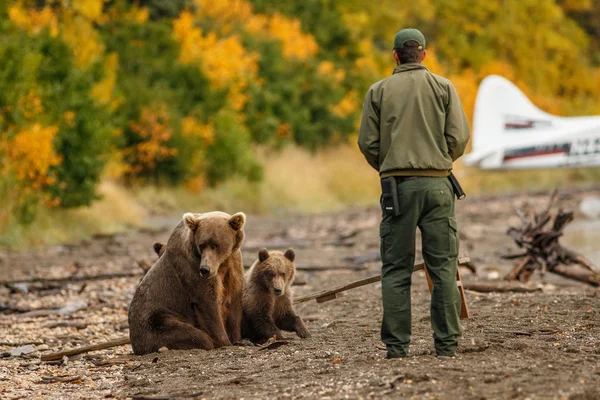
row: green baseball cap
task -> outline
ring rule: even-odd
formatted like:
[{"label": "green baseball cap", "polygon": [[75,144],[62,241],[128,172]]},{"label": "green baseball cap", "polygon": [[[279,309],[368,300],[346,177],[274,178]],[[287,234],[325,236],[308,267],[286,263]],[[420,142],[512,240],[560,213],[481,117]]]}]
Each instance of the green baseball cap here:
[{"label": "green baseball cap", "polygon": [[407,28],[401,30],[396,33],[394,40],[394,49],[398,48],[402,48],[407,41],[413,41],[417,42],[420,48],[418,49],[420,50],[424,49],[426,45],[426,41],[424,35],[417,29],[411,28]]}]

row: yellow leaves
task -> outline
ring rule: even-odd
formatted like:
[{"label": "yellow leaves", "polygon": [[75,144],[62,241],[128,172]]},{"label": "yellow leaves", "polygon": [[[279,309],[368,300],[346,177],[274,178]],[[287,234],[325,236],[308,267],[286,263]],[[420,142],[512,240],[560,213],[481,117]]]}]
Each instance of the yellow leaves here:
[{"label": "yellow leaves", "polygon": [[201,139],[204,143],[208,145],[213,143],[215,139],[215,132],[213,124],[202,124],[197,121],[194,117],[188,116],[182,119],[182,132],[183,136],[188,138],[192,137],[196,137]]},{"label": "yellow leaves", "polygon": [[203,58],[203,65],[210,80],[214,83],[216,88],[223,88],[233,81],[240,79],[244,80],[245,76],[256,76],[258,69],[257,63],[259,56],[257,53],[248,52],[242,45],[238,36],[233,36],[222,39],[217,39],[215,34],[209,34],[204,42],[200,44],[204,48],[205,54]]},{"label": "yellow leaves", "polygon": [[584,11],[589,10],[593,8],[593,1],[591,0],[563,0],[561,5],[564,9],[572,11]]},{"label": "yellow leaves", "polygon": [[282,42],[283,53],[286,58],[295,58],[304,61],[318,53],[319,47],[312,35],[304,33],[301,29],[300,22],[295,19],[289,18],[280,14],[275,14],[269,17],[264,15],[257,14],[249,16],[244,22],[244,29],[251,34],[266,37],[272,37]]},{"label": "yellow leaves", "polygon": [[174,20],[173,27],[173,36],[176,41],[180,42],[181,46],[180,61],[184,64],[188,64],[199,58],[199,50],[196,45],[202,38],[202,32],[198,29],[194,27],[194,17],[192,13],[188,11],[183,11],[178,18]]},{"label": "yellow leaves", "polygon": [[315,55],[319,51],[318,46],[313,36],[302,32],[299,20],[288,18],[279,14],[275,14],[270,18],[269,29],[269,33],[282,42],[284,55],[289,58],[295,57],[301,60],[305,60]]},{"label": "yellow leaves", "polygon": [[249,19],[253,14],[252,6],[247,0],[195,0],[195,4],[197,7],[197,15],[202,18],[210,18],[218,22],[221,32],[225,34],[231,32],[234,24]]},{"label": "yellow leaves", "polygon": [[139,121],[129,121],[130,130],[142,140],[133,146],[124,150],[124,155],[133,157],[130,163],[130,172],[133,176],[145,169],[154,169],[158,162],[177,155],[177,149],[168,147],[167,144],[172,135],[172,130],[170,126],[170,117],[164,104],[144,107],[141,111]]},{"label": "yellow leaves", "polygon": [[100,58],[104,51],[104,46],[97,32],[90,21],[82,16],[74,15],[71,13],[66,13],[64,17],[63,39],[69,46],[72,50],[75,57],[75,62],[77,67],[85,69]]},{"label": "yellow leaves", "polygon": [[[366,38],[360,41],[358,46],[360,55],[355,62],[355,70],[357,74],[367,77],[376,77],[381,78],[384,74],[384,70],[377,60],[375,50],[372,42]],[[390,53],[389,57],[392,57]]]},{"label": "yellow leaves", "polygon": [[44,112],[44,108],[40,98],[35,90],[31,89],[26,96],[20,98],[18,102],[18,107],[25,119],[30,120],[34,119],[35,117]]},{"label": "yellow leaves", "polygon": [[359,102],[359,98],[357,92],[353,90],[347,93],[337,105],[330,107],[332,113],[340,117],[344,118],[358,110]]},{"label": "yellow leaves", "polygon": [[106,58],[104,66],[105,77],[93,86],[92,91],[92,96],[99,105],[111,105],[111,111],[119,104],[113,100],[113,95],[116,82],[118,64],[119,62],[117,53],[111,53]]},{"label": "yellow leaves", "polygon": [[92,21],[98,21],[102,15],[104,0],[76,0],[78,1],[73,1],[71,6],[74,11],[79,14]]},{"label": "yellow leaves", "polygon": [[317,70],[318,75],[331,81],[338,85],[344,80],[345,76],[345,71],[342,69],[337,69],[334,63],[330,61],[326,60],[327,61],[323,61],[318,65]]},{"label": "yellow leaves", "polygon": [[33,190],[39,190],[43,187],[51,184],[55,182],[55,178],[47,175],[50,168],[61,163],[61,157],[56,154],[52,142],[58,131],[58,127],[52,126],[44,127],[37,123],[32,126],[17,133],[9,142],[6,150],[8,159],[12,169],[19,180],[23,182],[27,182]]},{"label": "yellow leaves", "polygon": [[318,65],[317,71],[320,76],[326,77],[334,71],[335,67],[334,63],[330,61],[327,60],[322,62]]},{"label": "yellow leaves", "polygon": [[[239,35],[233,32],[237,24],[253,35],[274,38],[282,42],[285,57],[305,60],[315,55],[318,51],[318,45],[312,36],[302,32],[299,21],[279,14],[268,16],[254,13],[251,3],[246,0],[195,0],[196,12],[183,11],[173,23],[173,36],[181,45],[179,61],[184,64],[197,64],[210,81],[213,89],[227,91],[228,107],[236,111],[241,111],[249,100],[245,92],[250,81],[261,83],[258,77],[258,68],[259,54],[245,49]],[[196,26],[196,21],[209,18],[218,24],[215,32],[206,33]],[[340,81],[344,79],[344,71],[338,71],[333,74],[332,79]]]},{"label": "yellow leaves", "polygon": [[477,76],[472,69],[468,69],[458,76],[451,76],[450,79],[454,86],[460,98],[466,115],[470,122],[472,119],[476,96],[478,88],[478,81]]},{"label": "yellow leaves", "polygon": [[252,15],[244,21],[244,29],[249,33],[256,35],[264,35],[268,33],[269,29],[269,19],[267,16],[258,14],[259,15]]},{"label": "yellow leaves", "polygon": [[131,9],[130,11],[125,14],[125,19],[137,22],[138,24],[142,24],[146,22],[148,20],[149,16],[149,12],[148,8],[144,7],[139,7],[135,4]]},{"label": "yellow leaves", "polygon": [[68,126],[70,127],[74,127],[75,120],[76,116],[75,112],[71,111],[66,111],[63,115],[63,119]]},{"label": "yellow leaves", "polygon": [[58,19],[49,6],[45,6],[42,10],[38,10],[31,8],[26,10],[21,0],[8,9],[9,18],[21,29],[28,31],[29,33],[38,34],[45,28],[49,28],[51,36],[56,37],[59,31],[58,26]]},{"label": "yellow leaves", "polygon": [[276,13],[270,16],[255,14],[251,3],[246,0],[194,0],[197,7],[197,18],[210,18],[218,23],[218,31],[223,35],[229,35],[237,24],[243,25],[244,29],[251,34],[272,37],[282,42],[284,55],[289,58],[296,58],[300,60],[305,60],[315,55],[319,50],[316,41],[312,35],[302,32],[299,20]]},{"label": "yellow leaves", "polygon": [[[71,48],[75,56],[76,64],[79,68],[86,68],[100,57],[104,51],[104,46],[97,31],[92,24],[100,22],[103,16],[102,12],[104,0],[79,0],[71,2],[62,2],[52,7],[48,4],[40,10],[33,8],[26,8],[23,2],[19,1],[8,9],[9,18],[20,28],[32,34],[37,34],[47,27],[50,31],[51,36],[56,37],[62,32],[62,38]],[[55,15],[54,9],[59,10]]]},{"label": "yellow leaves", "polygon": [[440,63],[434,48],[431,47],[427,50],[427,54],[423,62],[423,64],[427,67],[430,72],[440,75],[445,75],[445,70],[444,66]]},{"label": "yellow leaves", "polygon": [[511,81],[515,81],[516,78],[513,67],[508,63],[502,60],[495,60],[482,66],[479,72],[480,78],[482,79],[489,75],[495,74],[502,76]]},{"label": "yellow leaves", "polygon": [[197,63],[208,78],[213,88],[219,90],[227,89],[229,104],[235,110],[242,110],[247,101],[247,97],[243,93],[247,86],[250,79],[256,79],[258,72],[258,54],[246,50],[243,46],[239,37],[235,35],[225,38],[220,38],[214,33],[203,35],[202,31],[194,26],[194,17],[189,11],[184,11],[174,22],[173,35],[175,39],[181,43],[180,62],[185,64]]},{"label": "yellow leaves", "polygon": [[362,10],[357,12],[349,13],[344,13],[342,17],[345,25],[351,33],[353,38],[360,38],[363,32],[367,30],[370,23],[371,19],[368,13]]}]

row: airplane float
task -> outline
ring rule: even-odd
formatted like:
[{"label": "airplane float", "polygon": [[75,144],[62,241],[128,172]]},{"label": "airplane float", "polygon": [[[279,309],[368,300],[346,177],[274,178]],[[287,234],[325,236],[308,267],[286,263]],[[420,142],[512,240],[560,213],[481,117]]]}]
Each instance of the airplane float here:
[{"label": "airplane float", "polygon": [[558,117],[539,110],[513,83],[498,75],[489,75],[481,82],[476,99],[473,122],[472,151],[463,157],[463,161],[466,165],[482,169],[522,169],[568,167],[585,167],[600,166],[600,116],[570,117]]}]

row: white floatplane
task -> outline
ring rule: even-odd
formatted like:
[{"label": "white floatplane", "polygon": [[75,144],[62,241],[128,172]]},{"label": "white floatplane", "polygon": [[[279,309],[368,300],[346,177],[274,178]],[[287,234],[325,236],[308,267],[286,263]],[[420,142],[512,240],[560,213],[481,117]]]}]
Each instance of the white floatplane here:
[{"label": "white floatplane", "polygon": [[558,117],[541,111],[511,82],[501,76],[490,75],[481,82],[476,99],[472,131],[472,152],[463,157],[463,161],[467,165],[483,169],[519,169],[569,167],[585,167],[600,166],[600,116],[572,117]]}]

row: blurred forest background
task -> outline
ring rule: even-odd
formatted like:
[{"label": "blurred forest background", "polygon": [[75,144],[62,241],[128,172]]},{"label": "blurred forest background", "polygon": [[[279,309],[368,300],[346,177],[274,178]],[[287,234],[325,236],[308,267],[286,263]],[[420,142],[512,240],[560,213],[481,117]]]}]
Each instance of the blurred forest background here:
[{"label": "blurred forest background", "polygon": [[[452,80],[461,96],[467,115],[471,118],[478,84],[488,74],[499,74],[515,82],[537,106],[550,113],[567,116],[600,114],[600,0],[512,0],[482,2],[473,0],[360,1],[356,0],[5,0],[0,3],[0,245],[19,246],[64,241],[141,224],[152,215],[218,209],[230,212],[266,213],[326,211],[354,204],[377,204],[379,181],[357,150],[356,138],[364,93],[372,83],[391,74],[394,66],[391,45],[395,31],[408,26],[421,28],[428,40],[427,68]],[[600,178],[599,169],[498,173],[485,173],[459,166],[457,173],[470,194],[582,184]]]}]

